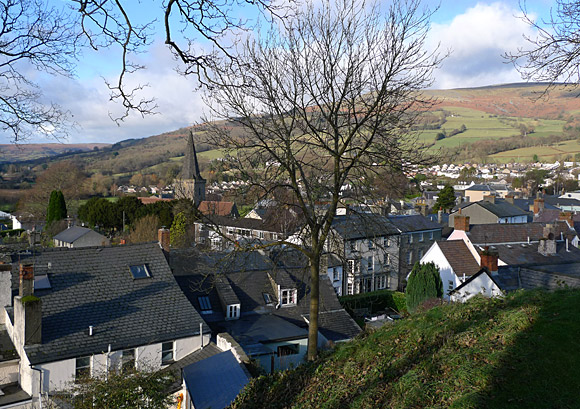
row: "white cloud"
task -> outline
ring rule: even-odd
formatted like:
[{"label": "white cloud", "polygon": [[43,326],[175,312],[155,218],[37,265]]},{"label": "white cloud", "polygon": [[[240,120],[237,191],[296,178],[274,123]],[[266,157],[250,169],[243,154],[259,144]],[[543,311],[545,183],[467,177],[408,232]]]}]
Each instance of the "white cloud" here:
[{"label": "white cloud", "polygon": [[[118,116],[123,112],[121,104],[110,101],[110,94],[103,79],[98,77],[78,79],[70,79],[52,76],[43,78],[40,82],[45,101],[57,103],[71,112],[74,121],[79,125],[78,129],[72,131],[67,143],[97,142],[112,143],[125,139],[146,137],[173,130],[198,122],[202,113],[203,107],[200,94],[196,89],[197,83],[193,76],[186,78],[174,71],[177,64],[166,47],[161,43],[153,45],[149,53],[143,56],[146,69],[127,76],[127,85],[148,84],[148,87],[139,92],[140,98],[148,99],[154,97],[158,106],[156,110],[157,114],[143,117],[134,111],[118,126],[110,119],[110,115],[114,117]],[[51,140],[40,135],[34,142],[46,142]],[[113,76],[107,79],[113,82],[117,79]]]},{"label": "white cloud", "polygon": [[503,54],[509,51],[513,52],[526,44],[523,34],[532,35],[532,29],[516,16],[521,15],[521,11],[500,2],[490,4],[480,3],[458,15],[448,24],[441,24],[433,23],[429,38],[430,46],[440,43],[442,50],[450,49],[452,53],[443,63],[441,69],[435,72],[435,87],[444,89],[451,88],[480,86],[522,81],[515,69],[502,58]]}]

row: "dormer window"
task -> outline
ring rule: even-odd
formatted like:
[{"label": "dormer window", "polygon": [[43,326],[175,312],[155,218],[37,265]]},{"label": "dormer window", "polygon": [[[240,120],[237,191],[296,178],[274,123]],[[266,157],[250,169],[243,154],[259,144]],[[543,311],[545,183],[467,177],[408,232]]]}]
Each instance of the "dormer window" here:
[{"label": "dormer window", "polygon": [[239,318],[239,309],[240,311],[239,305],[235,304],[233,305],[228,305],[227,312],[227,319],[235,319]]},{"label": "dormer window", "polygon": [[284,289],[282,290],[281,291],[280,302],[282,306],[287,305],[296,305],[297,303],[297,293],[296,289]]}]

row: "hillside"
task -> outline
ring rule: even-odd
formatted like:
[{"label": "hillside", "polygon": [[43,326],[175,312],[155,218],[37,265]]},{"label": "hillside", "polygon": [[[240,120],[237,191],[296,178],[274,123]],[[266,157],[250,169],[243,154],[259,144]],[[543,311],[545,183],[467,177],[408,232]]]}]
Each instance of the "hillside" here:
[{"label": "hillside", "polygon": [[463,305],[443,305],[339,346],[333,352],[312,363],[303,365],[294,370],[267,377],[255,378],[232,405],[234,409],[253,408],[485,408],[580,408],[580,340],[580,291],[563,290],[552,293],[537,291],[514,293],[504,299],[488,300],[479,297]]},{"label": "hillside", "polygon": [[[548,139],[553,136],[566,140],[575,140],[580,134],[580,99],[577,92],[570,88],[560,87],[551,91],[548,97],[540,98],[546,87],[541,84],[505,84],[507,85],[466,89],[438,90],[428,90],[425,94],[437,99],[438,103],[423,119],[424,123],[416,126],[421,133],[420,140],[436,149],[445,148],[459,160],[481,161],[482,158],[500,161],[520,160],[528,162],[533,154],[545,152],[537,147],[553,147],[544,158],[548,160],[573,156],[580,147],[575,145],[572,154],[557,146],[562,140],[554,141]],[[191,128],[184,128],[140,139],[132,139],[119,142],[111,146],[90,144],[90,150],[74,154],[67,154],[64,158],[56,156],[66,150],[81,149],[75,145],[59,144],[45,145],[41,148],[33,145],[0,146],[0,162],[26,162],[32,166],[55,160],[74,160],[90,173],[101,172],[118,177],[129,176],[137,172],[173,173],[179,170],[185,147],[185,137]],[[222,153],[199,141],[204,126],[195,126],[194,132],[198,131],[198,152],[208,152],[200,156],[202,166],[218,156]],[[436,141],[437,134],[444,132],[446,137]],[[522,136],[522,126],[530,130]],[[503,152],[509,152],[504,155],[488,156]],[[499,140],[503,141],[501,145],[493,143]],[[92,151],[95,145],[101,149]],[[464,125],[464,130],[455,134]]]},{"label": "hillside", "polygon": [[102,149],[111,146],[110,144],[98,143],[71,144],[57,143],[47,143],[45,144],[0,144],[0,163],[5,163],[29,161],[41,158],[64,156],[68,156],[79,153]]}]

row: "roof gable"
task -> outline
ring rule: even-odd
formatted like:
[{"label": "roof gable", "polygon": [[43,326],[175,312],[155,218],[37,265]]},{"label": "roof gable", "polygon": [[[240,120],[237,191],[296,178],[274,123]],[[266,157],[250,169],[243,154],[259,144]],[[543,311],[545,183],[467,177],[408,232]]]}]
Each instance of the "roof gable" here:
[{"label": "roof gable", "polygon": [[463,240],[447,240],[447,241],[436,242],[441,251],[457,276],[470,276],[476,273],[480,268],[479,264],[474,258],[469,249]]}]

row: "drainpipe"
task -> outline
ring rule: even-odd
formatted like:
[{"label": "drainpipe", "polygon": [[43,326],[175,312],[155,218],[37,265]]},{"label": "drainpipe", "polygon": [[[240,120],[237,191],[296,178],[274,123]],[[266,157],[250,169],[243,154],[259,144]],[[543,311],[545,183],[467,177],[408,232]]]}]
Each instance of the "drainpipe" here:
[{"label": "drainpipe", "polygon": [[40,387],[39,392],[39,409],[42,409],[42,377],[43,373],[41,369],[40,368],[36,368],[31,365],[30,364],[30,368],[35,371],[38,371],[40,375],[39,380],[40,378],[39,387]]},{"label": "drainpipe", "polygon": [[199,325],[200,331],[200,340],[201,346],[200,350],[201,349],[204,347],[203,334],[203,323],[200,323],[200,327]]}]

